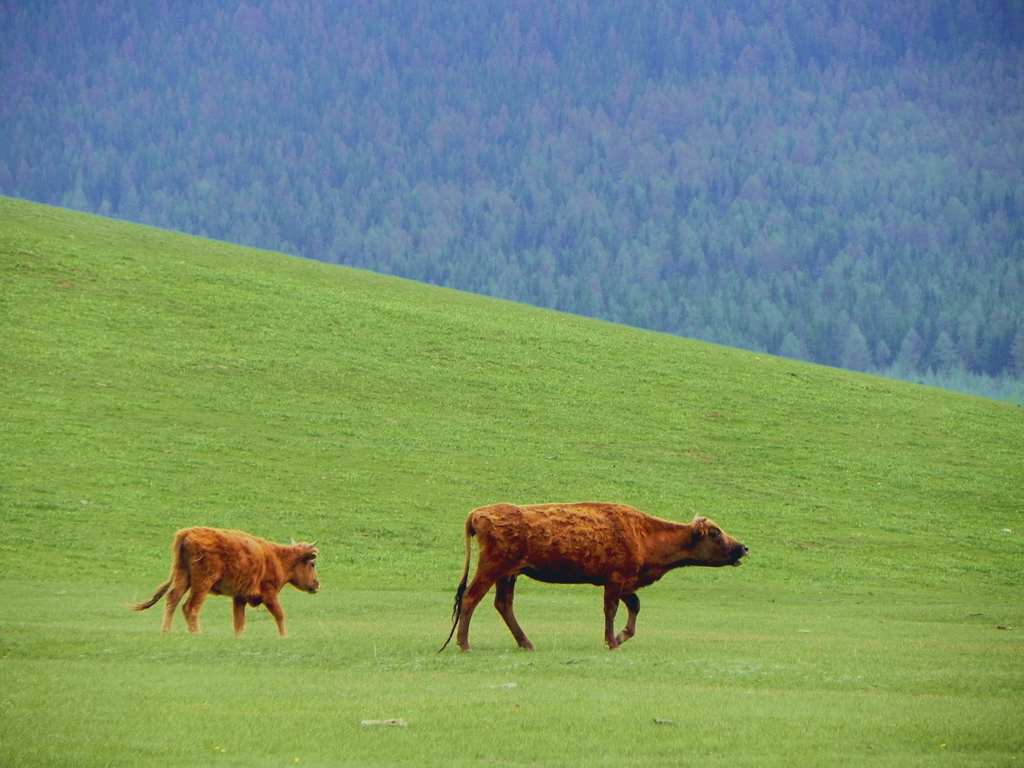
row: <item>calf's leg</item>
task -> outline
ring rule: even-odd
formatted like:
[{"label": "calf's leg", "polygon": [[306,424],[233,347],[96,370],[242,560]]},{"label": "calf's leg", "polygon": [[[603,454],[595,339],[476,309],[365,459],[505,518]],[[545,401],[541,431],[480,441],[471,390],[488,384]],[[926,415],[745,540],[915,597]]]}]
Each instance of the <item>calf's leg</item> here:
[{"label": "calf's leg", "polygon": [[518,623],[513,611],[514,590],[516,578],[514,575],[499,578],[496,583],[495,607],[503,619],[516,640],[519,647],[528,650],[534,650],[533,646]]},{"label": "calf's leg", "polygon": [[198,615],[203,603],[208,595],[208,589],[202,586],[194,584],[190,595],[183,608],[183,611],[189,632],[195,634],[201,633],[200,624]]},{"label": "calf's leg", "polygon": [[233,618],[234,630],[236,637],[242,636],[245,626],[245,615],[246,601],[244,598],[234,597],[233,602]]},{"label": "calf's leg", "polygon": [[636,627],[636,622],[640,605],[639,599],[635,593],[621,595],[620,599],[627,608],[628,612],[627,622],[624,629],[615,637],[617,644],[621,644],[635,635]]},{"label": "calf's leg", "polygon": [[173,574],[171,587],[166,597],[166,601],[162,627],[162,631],[165,633],[171,630],[174,612],[183,596],[189,587],[189,581],[187,572],[183,572],[179,569],[175,569]]},{"label": "calf's leg", "polygon": [[264,604],[275,619],[280,637],[285,637],[287,634],[285,626],[284,615],[283,609],[276,595],[264,597]]},{"label": "calf's leg", "polygon": [[171,629],[174,613],[188,586],[179,589],[178,585],[173,585],[166,598],[165,610],[162,625],[162,632],[168,633]]}]

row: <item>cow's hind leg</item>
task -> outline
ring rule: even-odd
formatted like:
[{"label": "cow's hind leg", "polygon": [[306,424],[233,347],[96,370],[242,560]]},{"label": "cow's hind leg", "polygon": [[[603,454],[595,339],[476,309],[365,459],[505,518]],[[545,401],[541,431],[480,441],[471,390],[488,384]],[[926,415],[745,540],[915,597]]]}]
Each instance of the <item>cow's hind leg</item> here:
[{"label": "cow's hind leg", "polygon": [[193,582],[190,597],[186,600],[183,610],[187,625],[190,633],[197,634],[201,631],[198,614],[208,594],[212,584],[204,582]]},{"label": "cow's hind leg", "polygon": [[618,644],[621,644],[635,635],[636,629],[636,622],[640,606],[639,600],[636,593],[622,595],[620,599],[627,608],[628,612],[628,618],[625,626],[615,639]]},{"label": "cow's hind leg", "polygon": [[478,568],[476,575],[463,596],[459,613],[457,636],[457,642],[460,649],[467,652],[470,648],[468,638],[471,618],[476,606],[480,602],[498,578]]},{"label": "cow's hind leg", "polygon": [[189,580],[186,572],[179,571],[175,571],[172,578],[172,585],[166,597],[166,601],[162,627],[162,631],[167,634],[171,629],[174,613],[180,601],[189,587]]},{"label": "cow's hind leg", "polygon": [[499,578],[496,583],[495,607],[512,633],[520,648],[527,650],[534,650],[533,646],[518,623],[513,611],[513,604],[516,575]]}]

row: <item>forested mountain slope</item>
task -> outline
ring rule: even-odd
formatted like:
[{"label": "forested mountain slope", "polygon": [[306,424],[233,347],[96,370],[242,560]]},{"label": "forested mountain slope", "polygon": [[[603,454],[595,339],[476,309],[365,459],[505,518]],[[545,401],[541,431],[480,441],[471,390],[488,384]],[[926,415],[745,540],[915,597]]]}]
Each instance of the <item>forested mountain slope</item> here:
[{"label": "forested mountain slope", "polygon": [[371,2],[122,4],[68,0],[49,4],[0,3],[0,192],[677,333],[857,369],[914,374],[1020,376],[1024,371],[1024,8],[1012,4],[920,2],[780,3],[493,3]]}]

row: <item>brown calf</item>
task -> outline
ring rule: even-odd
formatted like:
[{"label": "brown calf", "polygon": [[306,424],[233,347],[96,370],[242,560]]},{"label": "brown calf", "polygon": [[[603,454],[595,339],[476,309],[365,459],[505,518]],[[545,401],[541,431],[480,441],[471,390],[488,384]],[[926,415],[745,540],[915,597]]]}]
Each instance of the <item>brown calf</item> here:
[{"label": "brown calf", "polygon": [[[635,591],[654,582],[674,568],[693,565],[712,566],[738,565],[749,550],[708,518],[696,517],[688,525],[653,517],[628,506],[605,503],[574,503],[529,505],[496,504],[471,511],[465,523],[465,560],[462,579],[456,591],[452,630],[441,651],[458,629],[457,643],[463,651],[469,650],[469,627],[473,611],[492,585],[496,584],[495,606],[521,648],[534,649],[513,614],[514,585],[518,574],[549,583],[586,583],[604,587],[605,643],[613,650],[635,634],[639,602]],[[626,627],[616,636],[612,625],[620,599],[629,611]],[[467,589],[472,537],[478,537],[479,553],[476,575]]]},{"label": "brown calf", "polygon": [[182,610],[190,633],[200,632],[198,613],[208,593],[233,596],[234,604],[234,631],[240,636],[245,626],[245,607],[264,604],[274,617],[280,636],[286,636],[284,614],[277,595],[287,583],[313,594],[320,588],[315,565],[318,550],[314,544],[279,545],[241,531],[201,527],[178,530],[172,546],[172,564],[170,576],[149,600],[132,606],[137,611],[148,609],[167,593],[162,631],[170,631],[175,609],[185,592],[191,589],[191,593]]}]

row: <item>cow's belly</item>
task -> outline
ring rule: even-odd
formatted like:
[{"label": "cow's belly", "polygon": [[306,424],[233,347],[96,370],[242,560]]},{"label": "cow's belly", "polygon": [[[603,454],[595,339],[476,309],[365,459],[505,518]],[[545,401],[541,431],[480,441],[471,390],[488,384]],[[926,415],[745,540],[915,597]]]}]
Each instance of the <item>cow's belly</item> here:
[{"label": "cow's belly", "polygon": [[238,584],[234,580],[227,578],[223,578],[211,587],[211,593],[218,595],[245,597],[250,590]]},{"label": "cow's belly", "polygon": [[600,574],[591,573],[574,566],[548,566],[541,568],[528,566],[520,569],[521,574],[536,580],[549,583],[572,584],[590,584],[599,585],[604,583],[604,579]]},{"label": "cow's belly", "polygon": [[253,607],[257,607],[263,603],[262,596],[245,591],[237,590],[232,582],[220,581],[210,589],[211,594],[228,596],[243,600]]},{"label": "cow's belly", "polygon": [[616,565],[625,563],[627,554],[613,544],[590,540],[580,536],[573,537],[563,535],[544,537],[536,536],[528,541],[521,562],[520,572],[533,579],[551,583],[584,584],[605,584],[611,571],[620,570]]}]

